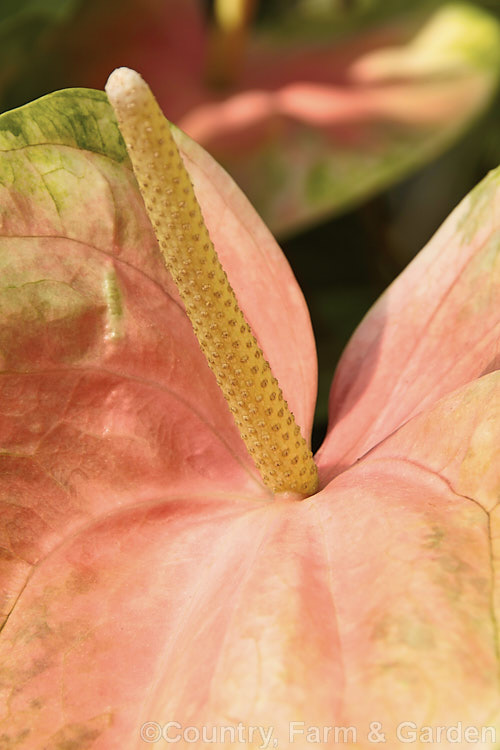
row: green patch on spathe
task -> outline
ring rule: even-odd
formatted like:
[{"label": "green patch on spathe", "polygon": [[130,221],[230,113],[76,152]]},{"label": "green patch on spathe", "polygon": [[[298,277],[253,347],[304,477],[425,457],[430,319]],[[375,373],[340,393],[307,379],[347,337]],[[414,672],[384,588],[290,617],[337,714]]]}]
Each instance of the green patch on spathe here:
[{"label": "green patch on spathe", "polygon": [[68,89],[56,92],[0,116],[0,150],[5,151],[31,145],[42,144],[62,145],[74,147],[105,155],[119,162],[128,161],[125,146],[107,98],[104,92],[88,89]]},{"label": "green patch on spathe", "polygon": [[102,326],[101,321],[102,313],[86,298],[68,284],[48,279],[3,288],[0,299],[0,354],[5,369],[23,369],[28,366],[42,366],[52,361],[79,361],[92,346],[96,338],[100,339]]}]

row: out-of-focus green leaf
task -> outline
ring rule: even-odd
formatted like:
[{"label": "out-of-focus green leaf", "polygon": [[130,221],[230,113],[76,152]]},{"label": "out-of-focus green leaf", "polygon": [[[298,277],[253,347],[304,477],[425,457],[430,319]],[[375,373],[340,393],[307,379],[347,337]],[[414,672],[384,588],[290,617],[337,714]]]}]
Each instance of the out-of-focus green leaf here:
[{"label": "out-of-focus green leaf", "polygon": [[445,0],[273,0],[261,4],[260,17],[263,25],[274,36],[284,38],[305,39],[341,37],[347,33],[359,31],[364,28],[408,13],[423,14],[443,4]]},{"label": "out-of-focus green leaf", "polygon": [[81,3],[81,0],[2,0],[0,8],[0,96],[3,96],[10,85],[15,82],[29,90],[33,82],[26,79],[39,80],[39,70],[32,63],[36,56],[42,54],[63,24],[70,18]]}]

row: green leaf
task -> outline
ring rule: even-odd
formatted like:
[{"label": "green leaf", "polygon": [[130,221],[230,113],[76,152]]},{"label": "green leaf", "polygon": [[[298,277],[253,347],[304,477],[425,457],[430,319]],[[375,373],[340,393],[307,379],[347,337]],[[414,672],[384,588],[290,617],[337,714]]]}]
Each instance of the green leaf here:
[{"label": "green leaf", "polygon": [[[32,63],[40,56],[43,60],[45,48],[50,39],[73,15],[76,9],[80,4],[80,0],[2,0],[0,15],[0,96],[4,98],[6,89],[15,82],[19,83],[19,79],[25,78],[39,79],[39,66],[33,67]],[[29,90],[33,82],[26,80],[25,84]]]}]

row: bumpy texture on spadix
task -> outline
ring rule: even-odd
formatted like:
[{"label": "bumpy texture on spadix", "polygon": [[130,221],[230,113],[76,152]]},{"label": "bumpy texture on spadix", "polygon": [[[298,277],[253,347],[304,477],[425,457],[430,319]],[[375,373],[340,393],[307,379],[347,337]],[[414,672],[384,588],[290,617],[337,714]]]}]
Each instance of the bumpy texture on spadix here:
[{"label": "bumpy texture on spadix", "polygon": [[112,73],[105,89],[116,114],[150,219],[168,268],[177,286],[201,347],[224,395],[243,439],[259,470],[266,485],[276,492],[290,491],[311,494],[317,489],[317,470],[310,450],[301,433],[265,358],[242,313],[211,241],[189,177],[170,131],[170,127],[147,85],[137,72],[122,67]]}]

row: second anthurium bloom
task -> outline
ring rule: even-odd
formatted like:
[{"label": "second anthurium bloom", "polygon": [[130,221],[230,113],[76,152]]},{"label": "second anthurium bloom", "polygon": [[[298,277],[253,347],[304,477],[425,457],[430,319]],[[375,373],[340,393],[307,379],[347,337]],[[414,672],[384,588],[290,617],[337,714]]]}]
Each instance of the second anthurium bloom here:
[{"label": "second anthurium bloom", "polygon": [[[259,475],[195,338],[183,304],[165,266],[109,105],[98,91],[58,92],[0,119],[2,262],[0,517],[1,545],[0,734],[6,745],[30,750],[73,746],[92,749],[190,746],[298,747],[384,743],[385,747],[448,745],[476,736],[482,747],[495,748],[500,732],[498,559],[500,555],[499,215],[500,177],[494,172],[469,196],[361,323],[341,361],[332,386],[329,433],[316,458],[320,487],[303,498],[272,492],[273,479]],[[268,360],[271,372],[262,388],[290,407],[304,440],[306,459],[316,389],[316,360],[308,312],[285,259],[258,217],[227,175],[192,140],[171,128],[203,213],[200,219],[181,165],[170,183],[156,185],[159,203],[185,189],[186,227],[206,246],[205,223],[237,301],[227,307],[242,309],[255,338],[247,349]],[[217,271],[189,310],[197,325]],[[173,216],[165,226],[182,250],[190,246]],[[207,332],[222,337],[216,305]],[[242,336],[250,336],[245,322],[236,323]],[[156,181],[154,153],[150,180]]]},{"label": "second anthurium bloom", "polygon": [[[87,5],[65,39],[65,64],[58,66],[67,72],[67,82],[102,89],[110,71],[126,59],[145,75],[164,111],[179,127],[210,152],[233,176],[274,233],[288,234],[357,203],[434,158],[464,133],[492,99],[498,84],[500,69],[500,25],[494,15],[474,2],[359,2],[259,2],[255,0],[212,0],[214,24],[207,22],[207,3],[200,0],[149,0],[145,8],[143,0],[122,1],[119,14],[109,10],[110,1]],[[274,16],[274,20],[262,25],[255,17],[260,14]],[[100,38],[110,38],[110,44],[100,44]]]}]

